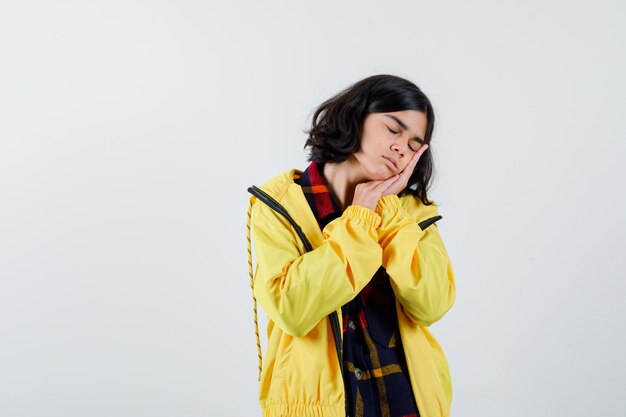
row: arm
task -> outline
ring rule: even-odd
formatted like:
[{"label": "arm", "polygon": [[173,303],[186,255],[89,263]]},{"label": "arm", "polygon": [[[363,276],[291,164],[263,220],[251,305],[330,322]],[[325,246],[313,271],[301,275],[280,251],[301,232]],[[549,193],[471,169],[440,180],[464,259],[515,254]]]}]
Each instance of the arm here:
[{"label": "arm", "polygon": [[341,217],[330,222],[323,230],[324,240],[320,246],[304,254],[300,253],[298,238],[288,221],[265,204],[257,200],[251,211],[251,227],[257,263],[253,292],[270,319],[288,334],[295,336],[304,336],[310,331],[326,316],[355,297],[370,280],[382,263],[382,249],[379,245],[376,229],[380,222],[380,216],[368,208],[356,205],[347,207]]},{"label": "arm", "polygon": [[[429,326],[440,319],[454,304],[456,293],[454,272],[447,252],[436,225],[432,224],[423,231],[419,226],[417,220],[403,208],[397,194],[381,196],[375,211],[381,216],[381,223],[378,229],[379,242],[383,250],[383,265],[390,277],[390,282],[395,294],[407,315],[417,324]],[[428,217],[437,216],[436,206],[432,206],[434,210],[431,210]]]}]

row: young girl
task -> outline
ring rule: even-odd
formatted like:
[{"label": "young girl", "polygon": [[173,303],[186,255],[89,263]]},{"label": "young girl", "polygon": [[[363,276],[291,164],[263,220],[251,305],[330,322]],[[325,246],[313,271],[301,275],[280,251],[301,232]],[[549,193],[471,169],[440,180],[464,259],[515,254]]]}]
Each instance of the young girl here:
[{"label": "young girl", "polygon": [[[260,187],[252,186],[248,216],[248,250],[259,358],[259,399],[264,417],[414,416],[431,417],[449,416],[452,392],[449,368],[443,351],[428,329],[452,307],[456,294],[453,268],[435,222],[441,218],[435,203],[426,199],[433,166],[430,145],[434,124],[433,106],[423,92],[412,82],[392,75],[378,75],[363,79],[321,104],[314,114],[305,147],[311,149],[306,170],[293,169],[279,174]],[[256,299],[268,315],[268,350],[263,361],[256,314]],[[256,257],[256,269],[252,265],[252,246]]]}]

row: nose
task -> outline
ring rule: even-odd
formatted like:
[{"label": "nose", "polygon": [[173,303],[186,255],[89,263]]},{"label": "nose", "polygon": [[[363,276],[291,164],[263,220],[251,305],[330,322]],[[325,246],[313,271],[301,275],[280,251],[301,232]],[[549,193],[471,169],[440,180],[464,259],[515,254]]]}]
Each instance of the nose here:
[{"label": "nose", "polygon": [[408,145],[402,143],[396,142],[392,144],[392,149],[393,151],[398,153],[400,157],[403,157],[406,153],[407,152],[406,150]]}]

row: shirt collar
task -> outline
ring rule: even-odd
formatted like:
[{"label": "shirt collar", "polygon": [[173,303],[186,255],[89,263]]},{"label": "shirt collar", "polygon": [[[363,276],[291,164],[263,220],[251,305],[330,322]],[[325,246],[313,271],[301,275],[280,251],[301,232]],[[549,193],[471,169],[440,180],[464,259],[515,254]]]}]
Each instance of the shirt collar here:
[{"label": "shirt collar", "polygon": [[325,179],[322,174],[323,170],[323,164],[312,161],[303,173],[299,181],[305,196],[316,218],[324,225],[334,218],[340,216],[342,212],[332,197]]}]

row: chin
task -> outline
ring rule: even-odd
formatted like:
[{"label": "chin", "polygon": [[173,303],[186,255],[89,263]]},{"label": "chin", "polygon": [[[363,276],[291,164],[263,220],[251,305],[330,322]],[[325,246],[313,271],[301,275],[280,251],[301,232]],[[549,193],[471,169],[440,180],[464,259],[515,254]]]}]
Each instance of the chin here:
[{"label": "chin", "polygon": [[385,165],[382,165],[374,163],[364,170],[365,176],[367,177],[367,181],[380,181],[385,180],[389,178],[395,174]]},{"label": "chin", "polygon": [[389,178],[394,174],[392,173],[387,169],[383,170],[381,170],[377,172],[375,172],[372,176],[371,180],[383,181]]}]

